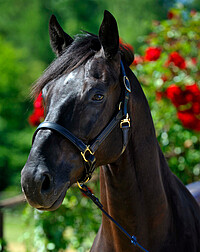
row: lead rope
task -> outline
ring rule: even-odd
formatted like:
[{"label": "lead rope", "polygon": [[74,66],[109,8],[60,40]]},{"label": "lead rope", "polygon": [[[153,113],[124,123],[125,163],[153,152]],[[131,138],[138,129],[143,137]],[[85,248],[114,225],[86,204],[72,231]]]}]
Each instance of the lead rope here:
[{"label": "lead rope", "polygon": [[90,198],[93,202],[108,218],[130,239],[132,245],[139,247],[142,251],[148,252],[148,250],[147,250],[140,245],[137,241],[137,240],[136,236],[132,235],[132,236],[117,222],[103,209],[103,206],[97,197],[96,198],[94,194],[92,194],[88,187],[84,184],[79,184],[81,183],[77,182],[78,188],[79,186],[80,191]]}]

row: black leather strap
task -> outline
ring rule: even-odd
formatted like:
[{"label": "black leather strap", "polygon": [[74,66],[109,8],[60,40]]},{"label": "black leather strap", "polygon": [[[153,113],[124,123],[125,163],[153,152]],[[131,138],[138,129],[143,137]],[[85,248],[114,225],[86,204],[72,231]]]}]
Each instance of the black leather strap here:
[{"label": "black leather strap", "polygon": [[83,142],[74,135],[72,133],[62,126],[56,123],[47,121],[45,122],[43,122],[39,125],[34,133],[32,142],[32,144],[34,140],[37,133],[40,129],[49,129],[53,130],[57,132],[69,140],[82,152],[84,152],[87,147]]},{"label": "black leather strap", "polygon": [[91,145],[90,148],[93,153],[95,153],[98,148],[107,137],[112,131],[119,123],[123,117],[123,113],[121,109],[120,110],[117,114],[106,127],[103,131],[99,134]]},{"label": "black leather strap", "polygon": [[128,139],[129,126],[123,126],[122,130],[123,136],[123,147],[121,153],[122,154],[123,154],[127,146],[128,142],[129,137]]}]

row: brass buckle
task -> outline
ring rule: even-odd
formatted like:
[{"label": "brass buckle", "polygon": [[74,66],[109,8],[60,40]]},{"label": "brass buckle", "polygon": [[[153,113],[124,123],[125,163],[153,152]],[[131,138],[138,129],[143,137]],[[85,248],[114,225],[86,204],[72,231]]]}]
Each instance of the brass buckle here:
[{"label": "brass buckle", "polygon": [[127,124],[127,125],[130,129],[130,118],[127,112],[126,118],[121,120],[120,124],[120,128],[123,128],[123,124]]},{"label": "brass buckle", "polygon": [[85,155],[88,150],[90,154],[93,155],[95,154],[90,150],[90,147],[89,149],[90,146],[87,146],[85,150],[83,151],[85,152],[81,152],[81,156],[82,155],[85,162],[89,162],[88,161],[85,156]]},{"label": "brass buckle", "polygon": [[[80,184],[77,180],[77,184],[79,188],[83,190],[83,189],[82,185],[84,184]],[[88,179],[83,183],[87,183],[89,181],[89,177]]]}]

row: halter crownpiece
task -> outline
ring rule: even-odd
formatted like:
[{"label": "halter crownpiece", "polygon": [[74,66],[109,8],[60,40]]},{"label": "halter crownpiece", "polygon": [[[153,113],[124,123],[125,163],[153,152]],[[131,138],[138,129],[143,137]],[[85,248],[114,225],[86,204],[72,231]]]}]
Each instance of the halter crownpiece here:
[{"label": "halter crownpiece", "polygon": [[118,124],[122,130],[123,134],[123,145],[121,155],[125,150],[128,143],[128,133],[130,126],[130,119],[127,111],[127,107],[131,90],[130,83],[125,71],[122,61],[120,61],[123,79],[124,87],[125,87],[124,92],[124,99],[120,102],[119,111],[97,137],[92,141],[90,145],[87,145],[68,130],[64,127],[58,124],[53,122],[45,121],[38,126],[33,136],[32,142],[34,142],[35,137],[38,131],[42,129],[50,129],[57,132],[67,139],[76,146],[79,150],[83,158],[85,172],[84,176],[78,181],[84,183],[90,179],[95,168],[96,159],[95,157],[95,153],[101,144]]}]

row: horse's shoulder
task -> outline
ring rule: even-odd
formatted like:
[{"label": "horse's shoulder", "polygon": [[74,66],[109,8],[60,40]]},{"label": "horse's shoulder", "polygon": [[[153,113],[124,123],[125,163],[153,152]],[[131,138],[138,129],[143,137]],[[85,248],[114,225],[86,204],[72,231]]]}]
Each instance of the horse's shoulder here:
[{"label": "horse's shoulder", "polygon": [[[177,251],[200,251],[200,208],[195,199],[190,192],[174,174],[173,179],[173,188],[171,192],[170,201],[170,206],[172,219],[171,224],[172,222],[170,229],[168,233],[168,237],[167,241],[168,245],[171,244],[171,246],[178,249]],[[166,251],[165,250],[160,251]],[[174,250],[169,250],[172,251]]]}]

